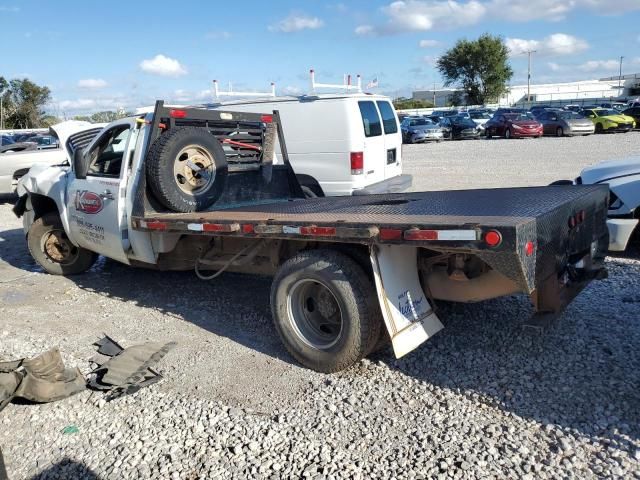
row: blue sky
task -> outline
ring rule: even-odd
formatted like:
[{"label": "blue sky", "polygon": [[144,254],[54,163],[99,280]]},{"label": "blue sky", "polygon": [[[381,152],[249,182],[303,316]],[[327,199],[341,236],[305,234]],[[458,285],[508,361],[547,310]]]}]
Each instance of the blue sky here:
[{"label": "blue sky", "polygon": [[361,74],[365,83],[375,77],[379,80],[378,91],[392,95],[409,95],[412,89],[442,84],[433,66],[435,59],[459,38],[474,38],[485,32],[503,36],[512,50],[513,84],[526,83],[526,50],[537,50],[533,57],[533,83],[543,83],[598,78],[617,74],[619,57],[624,56],[624,73],[640,72],[640,0],[431,0],[326,2],[316,1],[255,1],[231,2],[161,1],[73,1],[0,0],[0,75],[11,78],[27,76],[38,83],[50,86],[54,97],[51,112],[68,115],[121,107],[129,108],[151,104],[156,97],[181,102],[210,100],[211,80],[218,79],[223,89],[232,81],[235,89],[267,91],[269,82],[275,81],[278,94],[307,92],[309,68],[315,68],[318,82],[341,82],[344,73]]}]

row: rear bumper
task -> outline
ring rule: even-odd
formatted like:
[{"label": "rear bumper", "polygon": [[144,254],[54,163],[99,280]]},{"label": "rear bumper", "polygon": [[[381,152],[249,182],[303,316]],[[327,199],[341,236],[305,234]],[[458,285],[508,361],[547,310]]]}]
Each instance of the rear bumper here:
[{"label": "rear bumper", "polygon": [[409,188],[412,184],[412,176],[407,174],[402,174],[385,180],[380,182],[369,185],[361,189],[353,190],[352,195],[368,195],[375,194],[396,193],[401,192]]},{"label": "rear bumper", "polygon": [[440,131],[436,132],[422,132],[413,134],[408,137],[413,143],[433,141],[438,141],[443,140],[443,133]]},{"label": "rear bumper", "polygon": [[609,232],[609,251],[623,251],[625,250],[634,231],[640,221],[637,219],[609,218],[607,221],[607,225]]}]

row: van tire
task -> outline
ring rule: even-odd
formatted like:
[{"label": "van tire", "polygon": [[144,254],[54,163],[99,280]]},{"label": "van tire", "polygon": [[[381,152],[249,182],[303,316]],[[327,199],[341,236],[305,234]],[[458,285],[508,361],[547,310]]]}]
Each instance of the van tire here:
[{"label": "van tire", "polygon": [[50,212],[35,220],[30,226],[27,237],[28,248],[35,261],[48,273],[56,275],[73,275],[85,272],[94,264],[98,257],[95,252],[73,245],[68,238],[61,221],[57,213]]},{"label": "van tire", "polygon": [[305,185],[301,185],[301,189],[306,199],[307,198],[317,198],[318,196],[311,188],[311,187]]},{"label": "van tire", "polygon": [[[324,249],[303,251],[285,262],[276,273],[271,288],[271,306],[275,327],[286,349],[300,363],[306,367],[322,373],[336,372],[352,366],[373,351],[380,337],[381,315],[373,282],[357,261],[338,251]],[[332,316],[330,321],[323,310]]]},{"label": "van tire", "polygon": [[[185,213],[205,210],[216,202],[223,192],[225,186],[227,173],[227,162],[225,153],[219,141],[206,129],[195,127],[176,127],[164,133],[151,145],[147,157],[147,180],[154,195],[161,204],[172,211]],[[201,168],[196,172],[187,162]]]}]

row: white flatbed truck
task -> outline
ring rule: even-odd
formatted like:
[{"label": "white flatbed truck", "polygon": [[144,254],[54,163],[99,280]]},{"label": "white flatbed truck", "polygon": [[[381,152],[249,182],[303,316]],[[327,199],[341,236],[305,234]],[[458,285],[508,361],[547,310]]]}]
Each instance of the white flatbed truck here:
[{"label": "white flatbed truck", "polygon": [[[226,271],[273,275],[271,305],[275,327],[288,351],[302,364],[317,371],[332,372],[349,367],[390,340],[397,356],[405,355],[444,327],[433,310],[433,301],[475,302],[520,292],[531,296],[537,319],[557,315],[591,280],[606,277],[603,261],[609,243],[606,222],[608,187],[580,185],[412,193],[305,199],[288,158],[278,112],[263,114],[194,108],[171,108],[158,101],[153,112],[108,124],[85,149],[66,144],[72,165],[33,169],[19,181],[15,213],[23,218],[28,245],[33,258],[49,273],[67,275],[83,273],[100,254],[126,264],[162,270],[194,270],[202,279],[211,279]],[[280,146],[282,164],[273,160],[276,140]]]}]

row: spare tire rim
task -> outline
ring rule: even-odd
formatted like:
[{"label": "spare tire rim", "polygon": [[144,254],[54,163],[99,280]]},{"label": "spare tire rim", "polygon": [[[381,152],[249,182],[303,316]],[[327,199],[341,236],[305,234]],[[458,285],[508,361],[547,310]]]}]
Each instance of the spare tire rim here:
[{"label": "spare tire rim", "polygon": [[290,289],[287,295],[287,306],[289,321],[294,333],[307,345],[318,350],[327,350],[336,344],[341,336],[343,328],[343,318],[340,306],[334,294],[327,285],[317,279],[303,279],[297,281]]},{"label": "spare tire rim", "polygon": [[216,173],[215,163],[211,154],[204,148],[198,145],[189,145],[180,150],[174,162],[174,178],[178,186],[183,192],[193,195],[207,190],[214,181]]},{"label": "spare tire rim", "polygon": [[41,242],[41,248],[47,259],[54,263],[65,265],[73,263],[78,255],[78,248],[69,240],[64,231],[60,230],[52,230],[43,235]]}]

